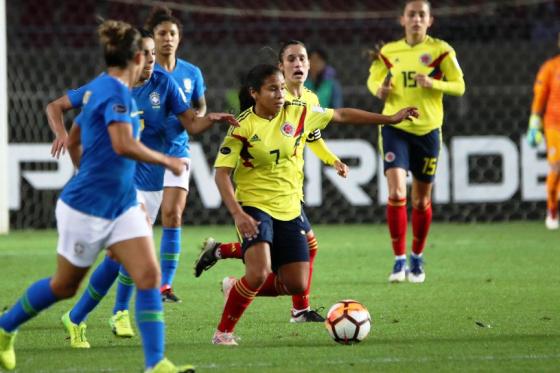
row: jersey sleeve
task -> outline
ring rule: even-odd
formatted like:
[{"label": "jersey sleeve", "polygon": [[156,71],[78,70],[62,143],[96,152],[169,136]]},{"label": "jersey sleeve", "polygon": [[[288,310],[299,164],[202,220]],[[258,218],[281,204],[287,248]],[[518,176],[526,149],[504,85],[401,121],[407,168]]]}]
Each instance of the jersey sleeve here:
[{"label": "jersey sleeve", "polygon": [[316,105],[311,105],[307,104],[306,107],[306,111],[305,126],[307,131],[312,132],[317,129],[321,129],[325,128],[332,119],[334,114],[334,110],[329,108],[324,108],[320,106]]},{"label": "jersey sleeve", "polygon": [[186,97],[184,93],[174,79],[166,77],[167,83],[167,88],[168,100],[166,103],[168,107],[169,111],[176,115],[185,112],[189,108]]},{"label": "jersey sleeve", "polygon": [[73,108],[79,108],[83,106],[83,98],[87,90],[85,85],[75,89],[71,89],[66,92],[66,94]]},{"label": "jersey sleeve", "polygon": [[203,76],[201,70],[197,67],[195,71],[194,87],[191,99],[193,101],[198,101],[202,96],[203,98],[205,93],[206,89],[206,88]]},{"label": "jersey sleeve", "polygon": [[[331,151],[328,147],[323,139],[319,137],[319,139],[312,142],[308,142],[307,144],[314,154],[324,163],[331,166],[333,165],[335,161],[340,159],[333,153]],[[318,129],[319,133],[320,136],[320,132]]]},{"label": "jersey sleeve", "polygon": [[549,61],[542,65],[539,71],[535,80],[533,89],[534,95],[531,107],[531,113],[541,115],[545,112],[546,105],[550,91],[550,86],[551,80],[553,76],[553,64]]},{"label": "jersey sleeve", "polygon": [[451,47],[447,45],[448,49],[445,53],[445,55],[441,62],[441,71],[444,79],[433,78],[432,88],[441,91],[446,94],[457,96],[463,95],[465,91],[465,84],[462,70],[458,62],[455,51]]},{"label": "jersey sleeve", "polygon": [[389,66],[384,62],[384,58],[381,53],[380,53],[378,58],[372,62],[369,71],[369,76],[367,82],[367,86],[372,95],[376,96],[378,91],[387,75],[390,74]]},{"label": "jersey sleeve", "polygon": [[[248,145],[248,136],[246,136],[246,129],[241,127],[230,127],[230,128],[219,149],[214,165],[215,168],[224,167],[231,168],[235,168],[240,158],[244,156],[243,151]],[[247,151],[245,156],[249,156]]]},{"label": "jersey sleeve", "polygon": [[122,122],[132,124],[131,112],[132,110],[132,103],[130,99],[126,99],[125,95],[114,95],[107,100],[104,113],[104,121],[106,126],[108,126],[112,123],[117,122]]},{"label": "jersey sleeve", "polygon": [[74,123],[79,127],[81,127],[81,123],[83,119],[83,112],[80,112],[74,119]]}]

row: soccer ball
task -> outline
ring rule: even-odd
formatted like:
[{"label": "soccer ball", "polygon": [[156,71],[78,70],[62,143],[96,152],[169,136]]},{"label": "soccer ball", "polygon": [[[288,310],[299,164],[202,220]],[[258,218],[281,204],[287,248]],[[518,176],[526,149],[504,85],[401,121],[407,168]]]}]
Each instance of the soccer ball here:
[{"label": "soccer ball", "polygon": [[350,344],[357,343],[366,338],[369,333],[371,326],[371,318],[367,309],[360,303],[354,300],[342,300],[333,305],[329,310],[325,322],[326,328],[331,337],[337,342],[343,344]]}]

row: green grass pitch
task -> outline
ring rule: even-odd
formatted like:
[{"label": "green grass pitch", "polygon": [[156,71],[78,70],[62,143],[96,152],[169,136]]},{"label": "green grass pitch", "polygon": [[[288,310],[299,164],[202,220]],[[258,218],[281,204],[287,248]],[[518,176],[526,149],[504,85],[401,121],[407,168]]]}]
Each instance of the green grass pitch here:
[{"label": "green grass pitch", "polygon": [[[241,261],[224,260],[195,280],[192,265],[202,239],[209,234],[222,241],[234,239],[233,229],[226,227],[185,227],[183,231],[183,251],[174,289],[184,303],[165,305],[167,356],[174,362],[196,364],[198,372],[317,372],[508,371],[558,371],[560,364],[560,232],[547,232],[542,221],[493,224],[434,224],[425,254],[427,279],[424,284],[388,284],[386,280],[393,261],[386,227],[381,225],[354,225],[314,226],[320,250],[316,259],[311,301],[313,307],[328,307],[340,299],[351,298],[362,302],[370,311],[373,323],[370,335],[364,342],[351,346],[338,345],[331,340],[322,324],[289,324],[290,297],[257,298],[238,324],[236,332],[242,339],[236,348],[210,345],[210,341],[224,305],[219,283],[225,275],[240,276],[243,272]],[[59,320],[77,299],[57,304],[22,327],[16,341],[18,372],[140,372],[143,362],[139,336],[128,340],[117,339],[111,334],[107,321],[113,306],[114,294],[113,288],[107,297],[89,317],[87,335],[93,347],[89,350],[71,350]],[[31,282],[51,274],[55,267],[56,232],[52,231],[18,231],[0,237],[0,306],[13,304]],[[155,239],[159,242],[159,229]]]}]

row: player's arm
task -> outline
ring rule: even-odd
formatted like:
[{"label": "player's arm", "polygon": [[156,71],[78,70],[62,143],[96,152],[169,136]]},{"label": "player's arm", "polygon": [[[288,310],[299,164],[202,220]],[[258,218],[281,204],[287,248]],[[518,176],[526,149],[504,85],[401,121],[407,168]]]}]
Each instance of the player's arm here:
[{"label": "player's arm", "polygon": [[80,165],[81,157],[82,153],[81,134],[81,129],[79,125],[74,121],[70,130],[66,143],[66,147],[72,162],[75,168],[78,169]]},{"label": "player's arm", "polygon": [[529,120],[527,134],[527,140],[530,146],[536,146],[542,142],[542,116],[545,110],[549,96],[550,90],[550,82],[553,75],[551,63],[545,63],[540,69],[535,80],[533,89],[534,95],[531,107],[531,114]]},{"label": "player's arm", "polygon": [[51,149],[51,155],[58,159],[61,153],[64,154],[67,148],[68,133],[67,132],[64,124],[64,120],[63,116],[65,112],[73,108],[73,106],[67,94],[50,102],[46,107],[47,120],[52,131],[55,135],[55,139],[53,141]]},{"label": "player's arm", "polygon": [[337,157],[328,147],[323,139],[321,139],[311,142],[307,142],[307,144],[314,154],[324,163],[330,166],[334,167],[338,175],[342,177],[347,177],[349,170],[348,166]]},{"label": "player's arm", "polygon": [[205,115],[207,110],[207,106],[204,94],[203,94],[195,101],[193,101],[193,107],[195,108],[197,116],[203,116]]},{"label": "player's arm", "polygon": [[205,115],[207,111],[207,106],[206,102],[205,95],[206,88],[203,76],[201,70],[197,67],[195,74],[194,88],[192,98],[192,105],[196,111],[197,115],[201,117]]},{"label": "player's arm", "polygon": [[235,224],[239,232],[243,237],[248,238],[256,237],[258,233],[258,226],[259,222],[254,219],[243,210],[241,206],[235,198],[234,188],[231,179],[231,174],[234,168],[226,167],[215,167],[215,181],[223,201],[226,207],[235,221]]},{"label": "player's arm", "polygon": [[237,126],[239,125],[233,114],[225,113],[209,113],[204,116],[199,116],[197,111],[190,109],[177,115],[177,117],[180,121],[182,125],[188,132],[188,133],[193,135],[201,133],[205,131],[209,128],[216,122],[226,122],[228,125]]},{"label": "player's arm", "polygon": [[185,166],[185,162],[179,158],[169,157],[159,152],[152,150],[140,142],[134,139],[132,132],[132,126],[126,122],[112,122],[107,126],[113,150],[119,155],[139,161],[144,162],[158,164],[168,169],[178,176],[183,172]]},{"label": "player's arm", "polygon": [[428,88],[440,91],[446,94],[456,96],[462,96],[465,92],[465,84],[462,71],[459,65],[454,51],[452,49],[447,56],[443,60],[441,64],[441,70],[445,79],[446,80],[435,79],[423,74],[416,74],[415,79],[420,86],[424,88]]},{"label": "player's arm", "polygon": [[374,124],[378,125],[391,124],[397,124],[407,119],[419,116],[418,109],[414,107],[407,107],[392,115],[385,115],[352,108],[346,108],[334,109],[332,119],[333,122],[348,124],[369,125]]},{"label": "player's arm", "polygon": [[387,66],[379,59],[375,59],[371,65],[367,82],[367,86],[370,92],[375,96],[382,100],[386,100],[392,89],[391,80],[391,74]]}]

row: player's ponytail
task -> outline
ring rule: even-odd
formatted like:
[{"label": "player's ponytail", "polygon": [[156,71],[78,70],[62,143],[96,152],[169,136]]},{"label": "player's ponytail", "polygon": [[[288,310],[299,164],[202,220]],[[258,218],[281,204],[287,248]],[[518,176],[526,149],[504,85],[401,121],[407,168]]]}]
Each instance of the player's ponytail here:
[{"label": "player's ponytail", "polygon": [[252,68],[246,76],[239,91],[240,112],[242,112],[255,105],[255,101],[251,94],[252,91],[259,91],[266,79],[273,74],[281,74],[281,71],[275,66],[268,64],[260,64]]},{"label": "player's ponytail", "polygon": [[107,20],[98,26],[97,30],[100,43],[103,49],[106,65],[109,67],[116,67],[125,68],[130,60],[132,60],[137,52],[142,49],[142,43],[141,36],[138,30],[125,22],[113,20]]}]

